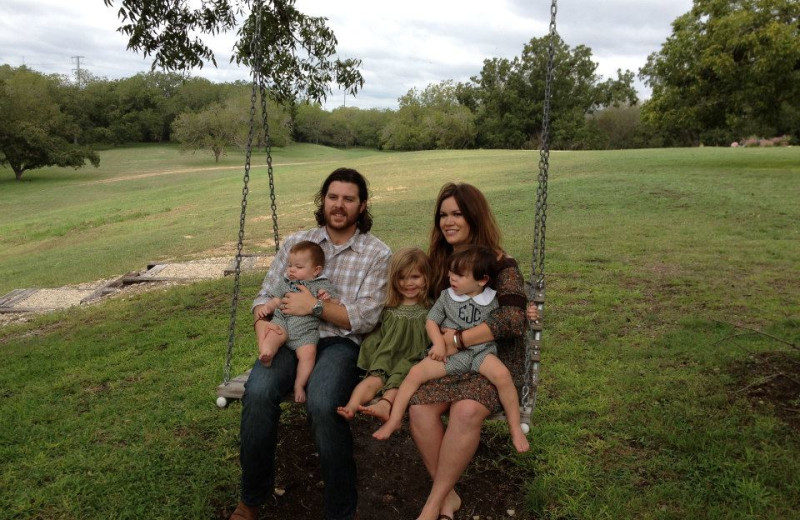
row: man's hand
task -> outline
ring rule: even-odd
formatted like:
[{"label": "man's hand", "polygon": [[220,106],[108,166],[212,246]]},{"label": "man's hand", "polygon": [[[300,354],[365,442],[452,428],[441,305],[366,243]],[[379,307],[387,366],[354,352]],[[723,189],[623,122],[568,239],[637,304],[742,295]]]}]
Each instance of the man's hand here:
[{"label": "man's hand", "polygon": [[298,285],[299,292],[287,292],[281,302],[280,310],[286,315],[299,316],[310,315],[314,306],[318,299],[311,293],[306,286]]}]

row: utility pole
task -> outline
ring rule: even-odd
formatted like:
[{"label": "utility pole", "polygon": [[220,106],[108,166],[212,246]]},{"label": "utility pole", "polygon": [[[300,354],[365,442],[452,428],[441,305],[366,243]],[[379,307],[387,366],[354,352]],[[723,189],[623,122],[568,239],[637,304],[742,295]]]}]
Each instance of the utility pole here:
[{"label": "utility pole", "polygon": [[[81,82],[82,78],[81,69],[80,64],[81,66],[80,60],[85,56],[74,56],[70,58],[76,62],[76,69],[72,69],[76,71],[76,77],[77,87],[79,91],[81,88]],[[73,138],[73,144],[78,146],[78,137],[77,132]]]},{"label": "utility pole", "polygon": [[72,56],[74,57],[70,58],[76,62],[76,69],[72,69],[76,72],[76,77],[77,85],[80,90],[81,86],[81,73],[80,60],[86,57],[82,56]]}]

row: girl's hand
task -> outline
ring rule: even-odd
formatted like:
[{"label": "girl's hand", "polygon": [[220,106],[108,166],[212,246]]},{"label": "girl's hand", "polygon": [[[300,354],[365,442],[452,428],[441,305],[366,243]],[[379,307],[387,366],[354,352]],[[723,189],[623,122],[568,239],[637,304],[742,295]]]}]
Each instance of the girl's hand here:
[{"label": "girl's hand", "polygon": [[322,301],[325,302],[331,301],[331,297],[329,293],[324,289],[321,289],[318,291],[317,298]]},{"label": "girl's hand", "polygon": [[540,317],[537,304],[534,302],[529,302],[526,313],[528,320],[535,322],[539,321]]}]

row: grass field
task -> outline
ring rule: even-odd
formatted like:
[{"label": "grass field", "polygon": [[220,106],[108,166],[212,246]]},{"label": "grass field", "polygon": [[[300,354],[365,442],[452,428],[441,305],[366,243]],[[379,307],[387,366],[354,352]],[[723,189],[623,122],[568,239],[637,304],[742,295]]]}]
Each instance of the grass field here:
[{"label": "grass field", "polygon": [[[800,335],[800,148],[696,149],[552,153],[547,230],[548,296],[540,393],[531,436],[532,451],[515,459],[529,476],[518,514],[536,518],[800,518],[800,382],[786,398],[754,397],[753,391],[784,378],[798,378],[799,351]],[[223,413],[213,408],[213,391],[222,373],[232,281],[220,280],[145,294],[45,316],[0,330],[3,367],[0,371],[0,518],[215,518],[221,508],[235,503],[238,490],[238,408]],[[167,145],[102,151],[100,169],[32,171],[17,183],[9,170],[0,170],[0,295],[17,288],[53,287],[105,278],[142,268],[149,261],[233,254],[238,225],[243,156],[232,154],[215,164],[210,155],[182,155]],[[508,251],[529,266],[537,153],[518,151],[464,151],[389,153],[298,145],[274,153],[281,234],[312,225],[312,196],[326,174],[343,164],[359,169],[371,180],[376,233],[392,247],[426,244],[436,194],[443,181],[468,181],[483,189],[497,214]],[[265,167],[254,167],[247,224],[247,251],[269,250],[272,235]],[[243,370],[253,358],[247,319],[241,320],[233,371]],[[243,318],[261,277],[247,274],[244,278]],[[777,339],[734,326],[752,327]]]}]

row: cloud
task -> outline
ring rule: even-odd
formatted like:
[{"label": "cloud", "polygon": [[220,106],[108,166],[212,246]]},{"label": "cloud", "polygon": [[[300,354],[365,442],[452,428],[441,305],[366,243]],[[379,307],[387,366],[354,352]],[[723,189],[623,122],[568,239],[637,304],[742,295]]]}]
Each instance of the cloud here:
[{"label": "cloud", "polygon": [[[451,79],[464,82],[479,74],[485,59],[495,57],[514,58],[531,38],[545,36],[549,30],[549,2],[531,2],[527,0],[407,0],[402,3],[367,0],[297,0],[296,7],[306,14],[326,17],[338,40],[340,57],[362,59],[366,84],[357,99],[347,98],[347,106],[376,107],[397,107],[397,98],[412,88],[424,89],[428,84]],[[18,66],[24,63],[42,72],[72,75],[76,64],[72,57],[81,55],[81,66],[97,76],[118,79],[149,70],[152,60],[127,50],[127,39],[116,30],[121,23],[117,16],[118,5],[108,8],[99,0],[4,0],[0,5],[0,62]],[[658,50],[671,32],[671,21],[691,8],[692,0],[608,0],[601,2],[589,0],[561,0],[558,5],[557,27],[560,35],[572,47],[583,44],[591,48],[600,76],[614,77],[618,68],[638,72],[649,54]],[[235,33],[216,36],[207,42],[217,54],[218,69],[210,65],[191,73],[215,81],[249,80],[249,70],[229,63]],[[342,94],[334,91],[327,106],[332,108],[345,102]],[[645,86],[636,84],[641,94]]]}]

